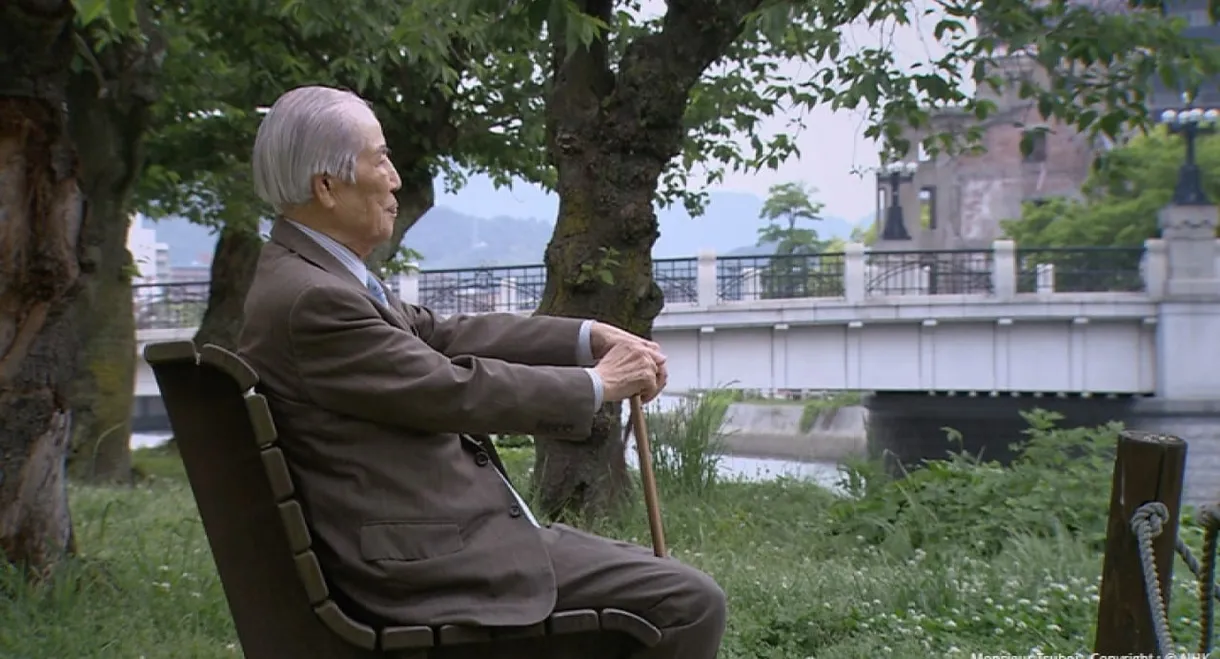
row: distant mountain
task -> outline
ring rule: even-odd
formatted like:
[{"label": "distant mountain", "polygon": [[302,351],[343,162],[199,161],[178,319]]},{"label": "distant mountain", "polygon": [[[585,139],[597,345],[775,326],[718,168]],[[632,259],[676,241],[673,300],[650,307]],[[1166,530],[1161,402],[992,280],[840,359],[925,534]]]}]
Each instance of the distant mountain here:
[{"label": "distant mountain", "polygon": [[[406,235],[403,244],[423,254],[422,267],[426,269],[450,269],[497,265],[524,265],[540,263],[553,231],[554,217],[512,216],[500,213],[485,217],[461,211],[443,203],[432,208]],[[773,253],[773,249],[755,247],[758,231],[765,223],[758,217],[763,201],[754,195],[729,192],[713,192],[704,215],[692,219],[680,205],[657,211],[661,234],[652,252],[655,259],[694,256],[704,249],[721,254],[754,254]],[[208,264],[217,239],[215,230],[191,224],[180,217],[157,221],[145,220],[145,226],[156,229],[158,241],[168,244],[171,265],[179,267]],[[848,237],[854,224],[842,218],[828,216],[815,227],[822,238]],[[504,203],[504,210],[517,211],[525,209],[516,203]],[[547,200],[535,200],[526,206],[538,208]],[[464,200],[477,191],[463,189]],[[519,193],[499,191],[490,194],[514,195]],[[471,207],[472,203],[461,203],[462,207]],[[480,207],[494,207],[481,202]]]},{"label": "distant mountain", "polygon": [[422,267],[426,269],[450,269],[497,265],[529,265],[541,263],[544,251],[553,231],[553,224],[542,220],[507,217],[482,218],[460,213],[445,207],[434,207],[407,232],[402,243],[423,255]]}]

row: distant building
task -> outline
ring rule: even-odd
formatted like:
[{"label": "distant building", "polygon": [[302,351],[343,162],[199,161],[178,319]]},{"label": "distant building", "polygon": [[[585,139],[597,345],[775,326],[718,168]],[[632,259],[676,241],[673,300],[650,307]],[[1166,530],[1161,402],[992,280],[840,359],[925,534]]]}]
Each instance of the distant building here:
[{"label": "distant building", "polygon": [[[982,248],[1003,235],[1002,221],[1019,218],[1024,204],[1050,198],[1078,197],[1098,154],[1114,147],[1106,138],[1091,139],[1066,125],[1043,120],[1032,101],[1018,98],[1017,82],[1028,79],[1043,87],[1048,76],[1031,58],[1019,52],[1000,57],[997,68],[1007,83],[1001,93],[983,87],[978,94],[995,102],[998,110],[983,123],[961,110],[945,110],[932,117],[928,131],[907,131],[907,138],[916,143],[927,133],[962,132],[975,125],[983,129],[983,154],[928,158],[915,143],[906,160],[919,162],[913,181],[900,186],[899,198],[912,248],[933,249],[956,248]],[[1165,0],[1162,12],[1167,15],[1186,17],[1189,24],[1183,36],[1220,42],[1220,27],[1208,17],[1207,0]],[[1158,79],[1153,83],[1149,110],[1155,118],[1166,107],[1180,107],[1181,89],[1167,89]],[[1074,4],[1086,4],[1099,11],[1114,13],[1132,11],[1126,0],[1075,0]],[[884,225],[890,187],[887,182],[878,182],[878,235]],[[1048,129],[1034,138],[1032,152],[1025,156],[1020,149],[1023,130],[1018,124]],[[1214,84],[1200,91],[1195,103],[1220,105],[1220,91]]]},{"label": "distant building", "polygon": [[[913,146],[907,160],[919,163],[913,181],[902,185],[899,193],[907,230],[912,235],[912,249],[983,248],[1002,235],[1001,221],[1020,217],[1023,203],[1047,198],[1079,195],[1096,153],[1109,145],[1097,143],[1066,125],[1044,122],[1031,101],[1019,98],[1015,85],[1006,85],[1001,94],[985,88],[978,94],[995,102],[997,110],[983,122],[961,110],[945,110],[932,117],[927,131],[907,131]],[[947,132],[961,134],[974,125],[982,128],[983,153],[930,158],[917,143],[925,134]],[[1032,59],[1016,53],[1000,61],[1001,72],[1010,82],[1039,74]],[[1035,136],[1030,154],[1024,155],[1020,148],[1023,132],[1021,124],[1032,127],[1042,125],[1049,130]],[[879,236],[888,204],[889,184],[881,181],[878,191]]]},{"label": "distant building", "polygon": [[137,214],[132,218],[127,238],[127,247],[132,256],[137,273],[133,278],[133,284],[151,284],[167,281],[170,271],[168,245],[157,241],[156,230],[145,226],[143,217]]}]

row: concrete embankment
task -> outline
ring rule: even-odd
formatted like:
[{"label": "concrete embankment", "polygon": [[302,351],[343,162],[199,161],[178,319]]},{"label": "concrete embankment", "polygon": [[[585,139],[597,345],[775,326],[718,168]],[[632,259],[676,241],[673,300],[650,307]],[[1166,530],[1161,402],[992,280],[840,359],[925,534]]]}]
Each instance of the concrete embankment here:
[{"label": "concrete embankment", "polygon": [[725,452],[731,455],[781,459],[806,462],[838,462],[850,458],[864,457],[867,453],[867,410],[864,406],[851,405],[823,411],[813,421],[806,430],[802,430],[803,405],[799,403],[743,403],[732,403],[726,412],[722,428]]}]

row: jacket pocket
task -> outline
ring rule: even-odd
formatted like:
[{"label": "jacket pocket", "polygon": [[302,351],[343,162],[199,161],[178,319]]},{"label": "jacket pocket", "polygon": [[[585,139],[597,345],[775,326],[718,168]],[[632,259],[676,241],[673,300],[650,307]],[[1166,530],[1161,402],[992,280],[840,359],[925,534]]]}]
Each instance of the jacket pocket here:
[{"label": "jacket pocket", "polygon": [[438,557],[463,550],[464,544],[458,524],[443,522],[421,522],[374,522],[363,525],[360,530],[360,550],[363,559],[369,561],[415,561]]}]

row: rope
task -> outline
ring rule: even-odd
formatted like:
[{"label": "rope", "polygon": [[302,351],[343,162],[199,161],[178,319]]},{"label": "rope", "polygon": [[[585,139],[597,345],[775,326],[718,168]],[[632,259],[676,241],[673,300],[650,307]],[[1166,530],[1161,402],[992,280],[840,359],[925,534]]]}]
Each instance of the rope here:
[{"label": "rope", "polygon": [[[1131,527],[1136,536],[1148,606],[1152,615],[1158,653],[1162,655],[1171,650],[1172,643],[1166,607],[1157,579],[1153,539],[1159,536],[1169,518],[1168,509],[1162,502],[1153,501],[1144,504],[1135,511],[1131,521]],[[1180,536],[1175,538],[1175,549],[1197,580],[1201,615],[1201,636],[1197,652],[1204,655],[1211,651],[1216,600],[1220,600],[1220,586],[1215,583],[1217,541],[1220,534],[1220,512],[1211,507],[1203,507],[1199,514],[1199,523],[1205,530],[1202,565],[1195,557]]]},{"label": "rope", "polygon": [[1169,519],[1167,507],[1162,502],[1153,501],[1141,505],[1134,514],[1131,521],[1131,527],[1136,536],[1149,609],[1152,614],[1154,630],[1158,653],[1162,655],[1171,649],[1172,643],[1165,604],[1157,579],[1153,541],[1162,532],[1164,523]]},{"label": "rope", "polygon": [[1215,572],[1216,568],[1215,559],[1217,534],[1218,528],[1217,519],[1212,513],[1211,509],[1205,509],[1200,516],[1200,520],[1206,531],[1203,546],[1203,576],[1195,572],[1198,583],[1198,594],[1200,599],[1202,623],[1201,637],[1198,652],[1205,656],[1210,652],[1213,630],[1215,602]]},{"label": "rope", "polygon": [[1201,610],[1201,637],[1198,652],[1204,654],[1210,652],[1214,626],[1214,616],[1216,600],[1220,597],[1220,588],[1215,583],[1217,535],[1220,530],[1220,516],[1214,508],[1209,506],[1201,509],[1199,513],[1199,523],[1205,530],[1203,546],[1203,564],[1200,565],[1180,536],[1176,539],[1175,548],[1197,580],[1199,601]]}]

